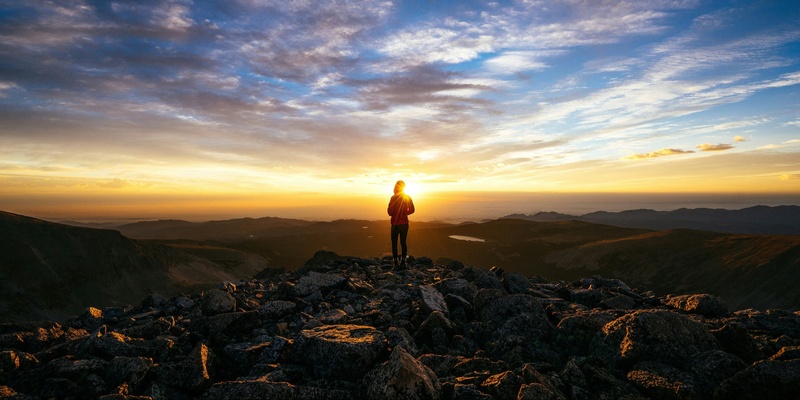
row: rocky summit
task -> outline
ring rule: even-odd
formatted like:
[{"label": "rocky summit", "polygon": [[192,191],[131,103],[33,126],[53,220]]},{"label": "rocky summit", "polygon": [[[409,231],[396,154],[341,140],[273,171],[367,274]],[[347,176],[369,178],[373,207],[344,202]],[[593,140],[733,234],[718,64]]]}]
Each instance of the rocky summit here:
[{"label": "rocky summit", "polygon": [[554,282],[495,269],[485,270],[456,262],[441,266],[424,257],[409,260],[407,269],[393,272],[389,259],[348,258],[321,251],[300,270],[247,281],[221,283],[216,289],[168,298],[152,294],[135,306],[86,309],[81,315],[62,322],[7,323],[0,325],[0,397],[20,399],[446,399],[794,399],[800,391],[800,313],[776,310],[729,310],[722,298],[704,294],[659,296],[598,275],[573,282]]}]

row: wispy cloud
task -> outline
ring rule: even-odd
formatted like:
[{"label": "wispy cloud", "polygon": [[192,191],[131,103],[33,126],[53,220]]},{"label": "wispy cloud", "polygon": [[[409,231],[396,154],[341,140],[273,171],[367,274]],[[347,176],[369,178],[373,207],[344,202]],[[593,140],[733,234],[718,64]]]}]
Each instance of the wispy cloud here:
[{"label": "wispy cloud", "polygon": [[630,160],[634,160],[656,158],[666,156],[678,155],[694,153],[694,151],[669,148],[665,148],[657,151],[646,153],[633,154],[625,157],[622,159]]},{"label": "wispy cloud", "polygon": [[707,152],[720,151],[729,150],[735,147],[733,145],[721,143],[717,144],[705,143],[695,146],[702,151]]}]

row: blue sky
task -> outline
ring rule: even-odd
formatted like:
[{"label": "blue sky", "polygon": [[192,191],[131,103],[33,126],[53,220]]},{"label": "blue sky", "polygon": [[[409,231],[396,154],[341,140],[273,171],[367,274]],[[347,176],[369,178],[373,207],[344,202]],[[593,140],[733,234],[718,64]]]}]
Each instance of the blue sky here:
[{"label": "blue sky", "polygon": [[[326,205],[332,193],[378,197],[389,192],[395,179],[407,179],[419,192],[707,192],[800,194],[800,1],[4,1],[0,3],[0,208],[42,214],[48,209],[76,210],[101,203],[108,205],[107,213],[133,212],[133,203],[155,208],[203,198],[205,206],[250,207],[248,210]],[[263,209],[251,205],[268,197]]]}]

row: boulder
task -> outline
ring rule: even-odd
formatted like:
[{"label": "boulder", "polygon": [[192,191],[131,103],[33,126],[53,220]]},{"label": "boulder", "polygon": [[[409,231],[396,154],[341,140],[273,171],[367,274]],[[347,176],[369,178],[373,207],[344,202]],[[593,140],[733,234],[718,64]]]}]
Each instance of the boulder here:
[{"label": "boulder", "polygon": [[564,397],[558,395],[545,385],[538,383],[532,383],[528,384],[523,384],[520,389],[516,398],[518,400],[565,400]]},{"label": "boulder", "polygon": [[725,316],[728,312],[728,308],[726,303],[721,297],[708,294],[695,294],[691,295],[682,295],[674,296],[668,295],[663,301],[664,304],[670,307],[684,311],[688,313],[697,314],[708,316],[717,317]]},{"label": "boulder", "polygon": [[234,311],[236,307],[236,300],[231,294],[226,291],[216,289],[212,289],[205,292],[201,297],[202,309],[203,314],[210,316]]},{"label": "boulder", "polygon": [[144,381],[147,374],[153,366],[153,362],[150,358],[138,357],[116,357],[107,363],[103,376],[106,383],[111,387],[116,387],[125,385],[134,391],[139,389]]},{"label": "boulder", "polygon": [[800,360],[778,361],[767,360],[757,362],[728,379],[722,382],[714,393],[714,398],[720,400],[781,399],[794,399],[800,392]]},{"label": "boulder", "polygon": [[516,400],[520,387],[523,383],[520,377],[512,371],[507,371],[490,376],[480,385],[485,392],[493,396],[494,399],[501,400]]},{"label": "boulder", "polygon": [[645,362],[636,365],[627,375],[627,379],[634,384],[635,387],[650,398],[659,399],[672,399],[676,400],[691,399],[699,399],[701,398],[696,389],[693,379],[690,375],[670,366],[651,362]]},{"label": "boulder", "polygon": [[467,280],[462,278],[447,278],[436,283],[435,286],[443,295],[453,294],[461,297],[470,302],[472,302],[479,289],[474,284]]},{"label": "boulder", "polygon": [[449,346],[448,344],[455,331],[455,326],[443,313],[437,310],[432,312],[422,323],[415,333],[414,337],[415,343],[424,344],[428,344],[433,348]]},{"label": "boulder", "polygon": [[448,308],[443,295],[435,287],[428,285],[422,285],[419,287],[421,307],[426,314],[436,311],[446,314],[449,312]]},{"label": "boulder", "polygon": [[293,353],[298,360],[311,367],[316,377],[323,378],[354,380],[362,378],[365,373],[369,371],[384,352],[386,347],[384,334],[371,326],[351,325],[325,325],[315,328],[301,331],[294,345]]},{"label": "boulder", "polygon": [[630,365],[642,361],[654,361],[680,368],[686,366],[688,360],[695,354],[707,351],[720,349],[718,343],[707,327],[684,316],[675,312],[663,310],[639,310],[621,317],[605,325],[602,330],[603,336],[603,342],[611,354],[603,354],[622,364]]},{"label": "boulder", "polygon": [[432,370],[417,360],[401,346],[394,348],[388,361],[369,372],[364,378],[366,389],[367,397],[373,399],[404,400],[440,399],[441,395],[441,387],[437,377]]},{"label": "boulder", "polygon": [[310,271],[308,274],[299,278],[294,288],[295,295],[301,297],[306,296],[322,289],[332,288],[345,282],[347,278],[337,274],[326,273],[322,273],[314,271]]},{"label": "boulder", "polygon": [[266,317],[273,320],[276,320],[291,313],[296,307],[296,303],[291,301],[279,300],[275,300],[271,301],[267,301],[260,307],[259,312]]},{"label": "boulder", "polygon": [[212,384],[212,370],[213,354],[206,344],[200,343],[194,349],[186,358],[180,361],[174,361],[161,364],[155,369],[157,379],[160,383],[190,390],[194,392],[198,392],[206,388]]},{"label": "boulder", "polygon": [[355,393],[345,390],[329,389],[314,387],[297,386],[286,382],[271,382],[264,380],[244,380],[240,381],[227,381],[216,383],[206,391],[202,398],[204,400],[230,399],[245,400],[279,399],[284,400],[339,400],[356,398]]}]

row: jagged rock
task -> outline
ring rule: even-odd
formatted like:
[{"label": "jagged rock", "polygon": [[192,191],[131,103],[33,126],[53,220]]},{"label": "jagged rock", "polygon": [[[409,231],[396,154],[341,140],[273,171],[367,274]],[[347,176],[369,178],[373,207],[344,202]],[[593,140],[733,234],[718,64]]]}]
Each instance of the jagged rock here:
[{"label": "jagged rock", "polygon": [[414,337],[415,343],[428,344],[434,349],[448,346],[450,339],[455,331],[455,325],[440,311],[436,310],[431,313],[420,326],[417,330]]},{"label": "jagged rock", "polygon": [[354,393],[344,390],[328,389],[313,387],[296,386],[286,382],[270,382],[262,380],[246,380],[242,381],[228,381],[216,383],[201,397],[206,400],[228,399],[245,400],[277,399],[288,400],[338,400],[355,398]]},{"label": "jagged rock", "polygon": [[513,294],[517,294],[526,293],[527,290],[533,287],[529,280],[523,275],[518,273],[504,272],[501,281],[503,286],[509,293]]},{"label": "jagged rock", "polygon": [[477,286],[465,279],[461,278],[447,278],[436,283],[435,286],[442,294],[446,296],[450,294],[457,295],[471,303],[479,290]]},{"label": "jagged rock", "polygon": [[493,400],[493,397],[491,395],[481,392],[476,385],[472,384],[455,384],[453,391],[453,399],[462,400]]},{"label": "jagged rock", "polygon": [[419,351],[414,339],[407,330],[401,327],[389,327],[385,333],[388,346],[392,348],[399,346],[404,347],[407,351],[413,355],[417,355]]},{"label": "jagged rock", "polygon": [[77,348],[77,354],[83,356],[94,356],[109,359],[119,356],[138,356],[147,352],[141,339],[132,339],[120,333],[109,330],[107,326],[103,325],[85,339]]},{"label": "jagged rock", "polygon": [[117,387],[122,385],[126,385],[132,390],[138,390],[144,381],[146,376],[153,364],[152,359],[141,357],[116,357],[107,363],[103,376],[106,383],[112,387]]},{"label": "jagged rock", "polygon": [[650,398],[679,400],[684,399],[699,399],[701,398],[696,389],[692,377],[676,368],[657,363],[649,362],[644,362],[636,365],[627,375],[627,379],[633,383],[639,390]]},{"label": "jagged rock", "polygon": [[164,363],[155,368],[155,372],[160,383],[190,390],[190,391],[199,392],[212,384],[212,365],[213,355],[209,347],[200,342],[194,349],[184,360]]},{"label": "jagged rock", "polygon": [[476,305],[478,305],[480,318],[483,323],[484,334],[480,341],[486,344],[486,350],[495,355],[499,355],[511,350],[516,346],[521,346],[529,350],[536,346],[538,342],[549,340],[553,330],[541,305],[535,298],[529,295],[521,294],[510,295],[493,298],[487,294],[488,298],[479,302],[476,294]]},{"label": "jagged rock", "polygon": [[435,287],[428,285],[422,285],[419,287],[421,304],[424,312],[429,313],[436,311],[447,314],[449,311],[443,295]]},{"label": "jagged rock", "polygon": [[682,310],[689,313],[698,314],[709,316],[723,316],[727,314],[727,305],[721,297],[708,294],[696,294],[692,295],[684,295],[672,296],[668,295],[663,302],[667,305],[676,309]]},{"label": "jagged rock", "polygon": [[769,359],[775,361],[786,361],[791,360],[800,359],[800,346],[790,346],[786,347],[782,347],[776,354],[772,355]]},{"label": "jagged rock", "polygon": [[565,400],[564,397],[558,395],[546,386],[539,383],[532,383],[528,384],[524,384],[521,386],[516,398],[518,400]]},{"label": "jagged rock", "polygon": [[720,383],[746,368],[747,364],[737,357],[721,350],[713,350],[704,353],[700,353],[692,357],[688,371],[693,377],[698,393],[704,398],[711,398],[715,389],[719,386]]},{"label": "jagged rock", "polygon": [[639,310],[623,316],[603,327],[604,342],[608,347],[614,360],[624,364],[630,364],[641,361],[653,361],[680,367],[685,366],[690,357],[697,353],[719,349],[718,343],[707,327],[675,312],[658,310]]},{"label": "jagged rock", "polygon": [[441,395],[441,387],[437,377],[432,370],[417,360],[401,346],[394,348],[388,361],[368,373],[364,378],[367,396],[374,399],[396,399],[400,400],[431,399],[439,399]]},{"label": "jagged rock", "polygon": [[522,381],[513,371],[505,371],[491,376],[481,383],[481,388],[496,399],[501,400],[516,400]]},{"label": "jagged rock", "polygon": [[315,376],[325,378],[355,380],[361,378],[375,363],[385,350],[385,338],[383,333],[370,326],[350,325],[328,325],[301,331],[295,343],[293,352],[298,359],[313,369]]},{"label": "jagged rock", "polygon": [[336,274],[325,273],[321,273],[314,271],[310,271],[307,275],[300,277],[294,287],[295,295],[301,297],[306,296],[322,289],[331,288],[336,286],[345,282],[346,278]]},{"label": "jagged rock", "polygon": [[714,398],[720,400],[779,399],[787,399],[796,398],[800,390],[800,360],[780,361],[765,360],[757,362],[730,378],[722,382],[714,393]]},{"label": "jagged rock", "polygon": [[211,289],[203,294],[201,298],[202,308],[203,314],[210,316],[234,311],[236,307],[236,299],[228,292],[216,289]]},{"label": "jagged rock", "polygon": [[621,294],[617,294],[605,299],[600,302],[600,305],[607,308],[612,309],[629,310],[634,308],[637,304],[637,300],[626,295]]},{"label": "jagged rock", "polygon": [[260,314],[256,311],[245,311],[243,312],[233,312],[214,315],[207,319],[207,325],[208,333],[213,336],[221,334],[230,335],[245,335],[260,325]]},{"label": "jagged rock", "polygon": [[132,338],[151,339],[163,334],[174,326],[174,319],[167,320],[166,318],[160,317],[161,318],[128,328],[122,329],[120,333]]},{"label": "jagged rock", "polygon": [[590,346],[593,340],[601,331],[604,326],[625,314],[621,311],[615,310],[608,310],[598,311],[580,311],[573,314],[560,320],[557,326],[557,342],[559,348],[566,350],[566,353],[574,355],[588,355],[590,350]]},{"label": "jagged rock", "polygon": [[763,358],[764,354],[758,347],[752,336],[748,332],[747,328],[742,324],[738,322],[732,322],[724,324],[720,329],[711,331],[720,344],[723,350],[735,355],[747,362],[751,363]]}]

